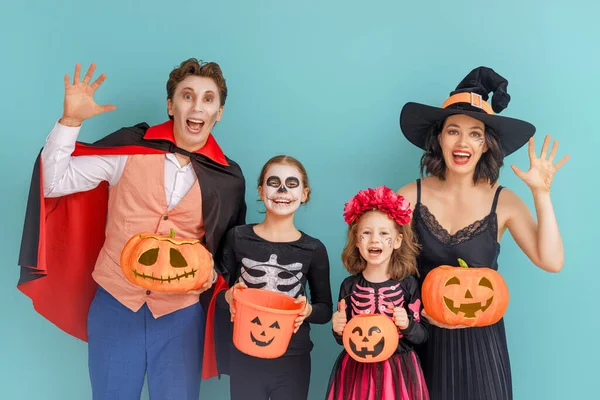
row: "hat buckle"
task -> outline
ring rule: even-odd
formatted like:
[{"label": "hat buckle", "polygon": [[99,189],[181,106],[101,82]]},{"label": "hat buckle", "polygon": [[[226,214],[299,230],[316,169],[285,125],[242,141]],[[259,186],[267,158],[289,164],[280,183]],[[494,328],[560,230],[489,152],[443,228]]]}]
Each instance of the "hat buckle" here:
[{"label": "hat buckle", "polygon": [[476,93],[470,92],[470,102],[471,106],[481,109],[483,109],[483,100],[481,95]]}]

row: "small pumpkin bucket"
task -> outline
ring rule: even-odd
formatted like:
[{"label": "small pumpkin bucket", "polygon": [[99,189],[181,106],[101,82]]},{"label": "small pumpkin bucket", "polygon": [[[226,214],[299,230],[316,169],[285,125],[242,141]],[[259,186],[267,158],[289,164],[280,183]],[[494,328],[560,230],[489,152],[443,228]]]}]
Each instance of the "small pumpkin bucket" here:
[{"label": "small pumpkin bucket", "polygon": [[[232,295],[236,311],[234,316],[233,329],[233,342],[236,348],[247,355],[268,359],[277,358],[283,355],[287,349],[294,330],[295,320],[305,307],[304,303],[296,303],[294,297],[284,294],[268,290],[251,288],[234,289]],[[286,269],[279,267],[283,271],[288,272],[299,280],[296,276]]]},{"label": "small pumpkin bucket", "polygon": [[[347,323],[343,331],[342,338],[344,347],[347,353],[355,360],[361,363],[372,363],[384,361],[391,357],[397,349],[399,342],[399,335],[398,328],[390,317],[384,314],[377,313],[375,314],[359,314],[352,317]],[[375,292],[375,296],[386,297],[382,295]],[[345,299],[354,293],[351,293],[343,298]]]}]

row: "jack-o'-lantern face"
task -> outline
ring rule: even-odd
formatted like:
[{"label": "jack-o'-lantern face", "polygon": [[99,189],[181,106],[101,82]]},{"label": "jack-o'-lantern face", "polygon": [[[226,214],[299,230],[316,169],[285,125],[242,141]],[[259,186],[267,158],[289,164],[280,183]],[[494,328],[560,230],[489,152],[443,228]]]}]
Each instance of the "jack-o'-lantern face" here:
[{"label": "jack-o'-lantern face", "polygon": [[376,315],[359,315],[355,316],[349,321],[344,329],[343,336],[343,340],[344,346],[349,355],[357,361],[366,363],[383,361],[389,358],[394,352],[398,345],[398,332],[396,327],[390,318],[384,315],[378,314]]},{"label": "jack-o'-lantern face", "polygon": [[280,327],[278,321],[274,321],[267,325],[263,325],[263,323],[257,315],[251,322],[252,327],[250,332],[250,336],[253,343],[260,347],[266,347],[272,344],[272,343],[279,334]]},{"label": "jack-o'-lantern face", "polygon": [[361,327],[357,326],[353,328],[349,341],[349,344],[354,354],[362,358],[367,358],[367,356],[376,357],[380,355],[384,348],[385,344],[385,338],[381,333],[381,329],[376,326],[371,326],[366,334],[363,332]]},{"label": "jack-o'-lantern face", "polygon": [[508,305],[509,297],[508,289],[503,279],[499,273],[491,269],[482,267],[471,268],[462,260],[458,260],[461,267],[447,266],[440,266],[429,272],[422,285],[422,297],[425,310],[434,320],[450,325],[485,326],[498,322],[505,312]]},{"label": "jack-o'-lantern face", "polygon": [[465,318],[475,318],[477,312],[484,312],[489,308],[493,301],[494,297],[494,288],[492,282],[486,277],[453,276],[446,281],[444,289],[444,302],[448,309],[455,314],[462,313]]},{"label": "jack-o'-lantern face", "polygon": [[233,319],[233,343],[237,349],[246,354],[255,357],[267,359],[277,358],[285,354],[294,331],[295,321],[306,305],[302,302],[296,302],[295,298],[286,294],[257,288],[239,288],[232,291],[233,304],[236,310]]},{"label": "jack-o'-lantern face", "polygon": [[164,292],[185,292],[198,289],[206,282],[210,275],[213,264],[212,254],[197,240],[175,238],[173,229],[169,237],[150,233],[141,233],[132,237],[123,248],[120,259],[121,267],[126,278],[132,283],[148,289]]}]

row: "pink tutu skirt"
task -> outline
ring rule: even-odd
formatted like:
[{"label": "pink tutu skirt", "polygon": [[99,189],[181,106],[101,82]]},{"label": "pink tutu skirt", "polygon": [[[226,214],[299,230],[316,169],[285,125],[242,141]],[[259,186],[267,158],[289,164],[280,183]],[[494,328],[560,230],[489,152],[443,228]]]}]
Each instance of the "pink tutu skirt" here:
[{"label": "pink tutu skirt", "polygon": [[356,361],[343,351],[337,359],[331,375],[326,400],[429,400],[428,392],[417,355],[412,351],[396,353],[386,361],[375,363],[361,363]]}]

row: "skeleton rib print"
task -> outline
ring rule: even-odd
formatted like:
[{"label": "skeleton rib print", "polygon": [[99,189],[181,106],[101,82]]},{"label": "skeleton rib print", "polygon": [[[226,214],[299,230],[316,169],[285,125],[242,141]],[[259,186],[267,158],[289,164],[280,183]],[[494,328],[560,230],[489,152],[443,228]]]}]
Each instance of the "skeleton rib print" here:
[{"label": "skeleton rib print", "polygon": [[260,288],[286,294],[293,297],[297,296],[303,288],[302,278],[304,274],[301,272],[303,264],[298,262],[285,265],[278,264],[276,254],[271,254],[269,260],[264,262],[252,260],[248,258],[243,258],[240,278],[249,288]]},{"label": "skeleton rib print", "polygon": [[359,314],[370,314],[381,313],[392,317],[393,313],[392,307],[404,307],[404,294],[399,283],[388,287],[380,287],[377,289],[370,287],[366,287],[356,284],[354,288],[354,292],[350,295],[353,316]]}]

